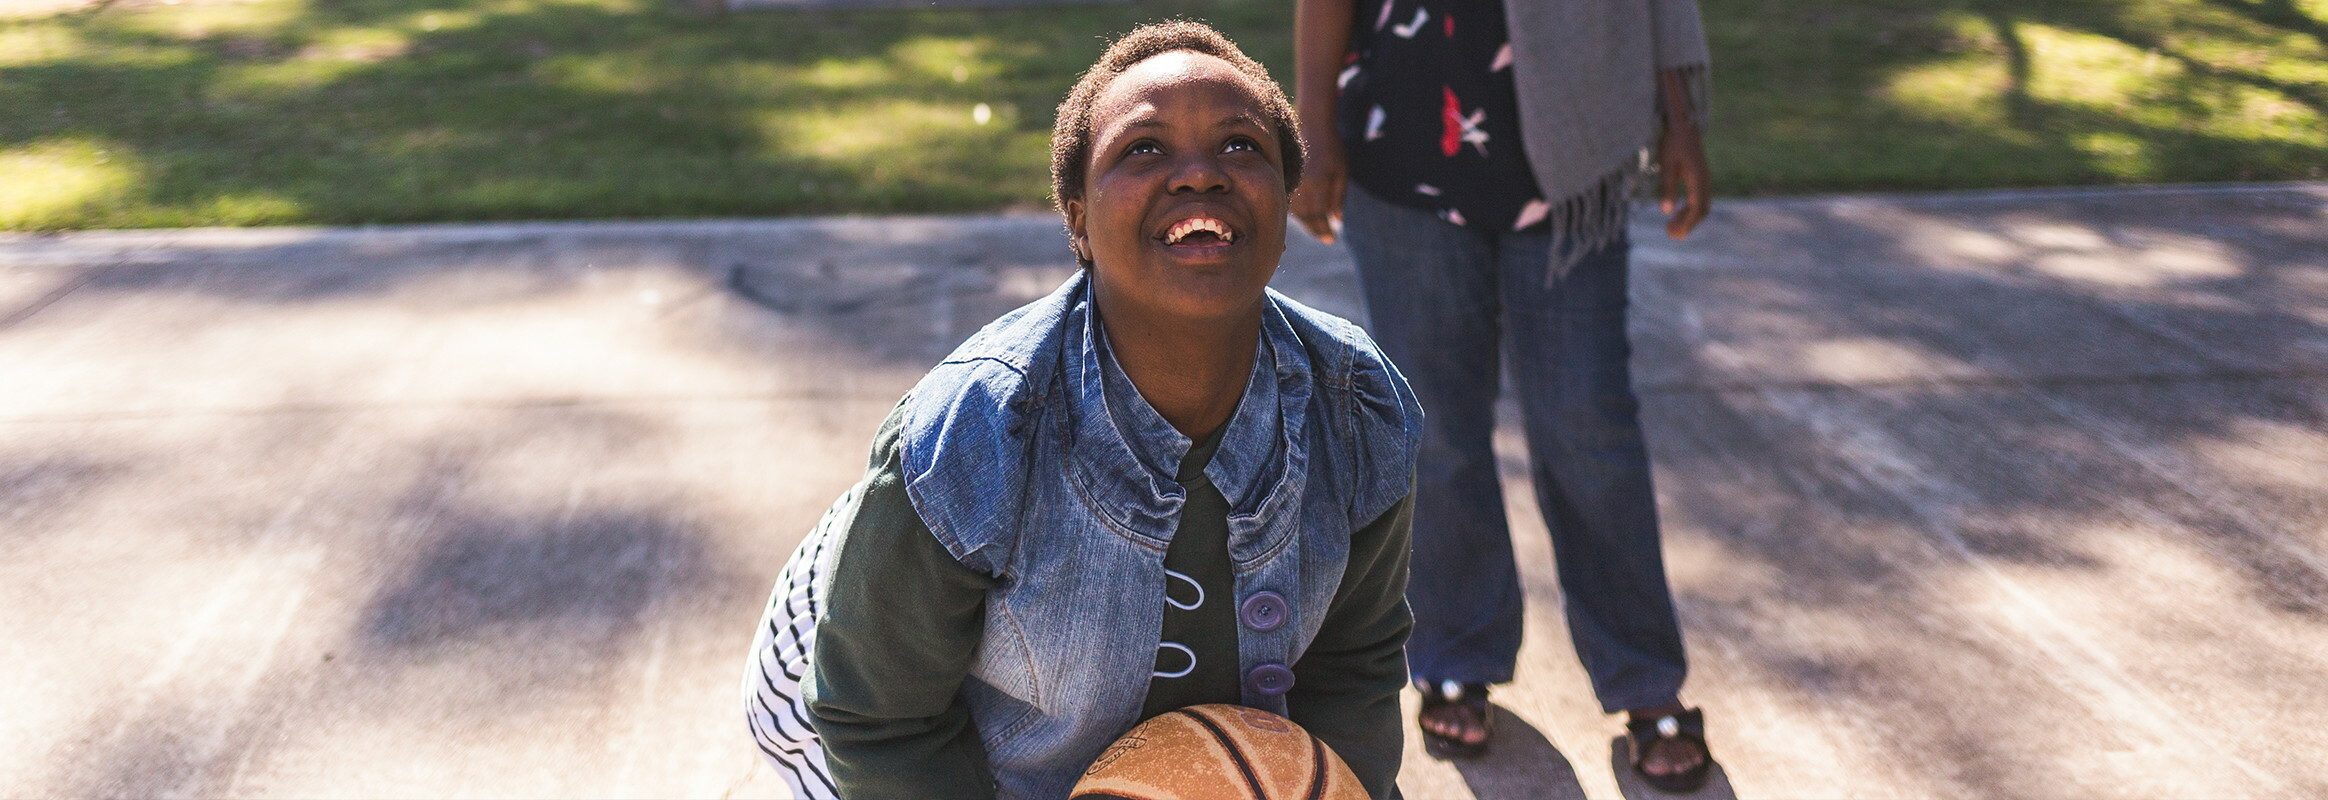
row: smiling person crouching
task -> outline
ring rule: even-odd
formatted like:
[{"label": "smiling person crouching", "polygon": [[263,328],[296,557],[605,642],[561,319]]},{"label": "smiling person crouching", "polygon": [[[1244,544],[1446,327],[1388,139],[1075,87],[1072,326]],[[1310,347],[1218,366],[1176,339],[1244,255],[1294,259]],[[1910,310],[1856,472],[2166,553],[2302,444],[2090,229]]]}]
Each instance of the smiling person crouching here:
[{"label": "smiling person crouching", "polygon": [[744,676],[754,741],[803,796],[1060,798],[1106,745],[1143,719],[1189,705],[1230,702],[1287,715],[1332,746],[1376,798],[1392,796],[1402,747],[1398,694],[1406,679],[1408,510],[1421,413],[1405,382],[1356,326],[1267,290],[1284,248],[1289,193],[1301,170],[1302,149],[1289,101],[1264,70],[1218,32],[1195,22],[1143,26],[1114,42],[1060,104],[1052,161],[1054,187],[1081,270],[1053,293],[988,324],[921,380],[878,430],[864,478],[835,504],[782,571]]}]

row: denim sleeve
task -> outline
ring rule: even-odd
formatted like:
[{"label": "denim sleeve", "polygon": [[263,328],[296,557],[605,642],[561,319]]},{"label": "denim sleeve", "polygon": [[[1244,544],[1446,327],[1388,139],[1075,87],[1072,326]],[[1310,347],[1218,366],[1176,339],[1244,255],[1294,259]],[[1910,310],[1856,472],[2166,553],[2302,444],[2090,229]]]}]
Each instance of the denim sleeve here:
[{"label": "denim sleeve", "polygon": [[862,504],[843,539],[825,609],[818,617],[808,704],[840,797],[852,798],[992,797],[994,783],[979,736],[958,694],[982,635],[983,602],[993,580],[953,559],[917,516],[905,492],[896,446],[896,416],[876,439],[873,469]]},{"label": "denim sleeve", "polygon": [[1350,559],[1320,633],[1294,668],[1297,680],[1287,702],[1291,718],[1332,747],[1345,760],[1373,798],[1396,798],[1395,781],[1400,768],[1404,734],[1399,695],[1407,679],[1404,647],[1413,623],[1405,593],[1410,562],[1411,494],[1353,535]]}]

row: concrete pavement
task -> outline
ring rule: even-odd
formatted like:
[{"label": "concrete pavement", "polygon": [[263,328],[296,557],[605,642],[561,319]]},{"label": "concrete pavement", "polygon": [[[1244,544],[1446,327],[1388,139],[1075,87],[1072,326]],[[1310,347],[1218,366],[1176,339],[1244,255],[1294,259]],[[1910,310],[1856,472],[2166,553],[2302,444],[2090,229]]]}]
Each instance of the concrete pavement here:
[{"label": "concrete pavement", "polygon": [[[748,747],[735,700],[744,647],[773,573],[805,528],[861,467],[866,438],[900,392],[970,329],[1051,287],[1072,269],[1051,216],[546,224],[0,235],[0,710],[0,794],[31,796],[765,796],[782,791]],[[1639,221],[1634,282],[1636,362],[1694,673],[1688,699],[1705,705],[1725,771],[1707,797],[2271,797],[2328,795],[2328,692],[2328,349],[2328,183],[1726,201],[1698,238],[1675,245]],[[1491,759],[1459,768],[1409,754],[1409,797],[1646,797],[1613,763],[1614,721],[1599,715],[1569,648],[1515,428],[1499,439],[1532,614],[1520,682],[1498,692],[1504,735]],[[1297,240],[1278,287],[1339,314],[1359,312],[1346,256]]]}]

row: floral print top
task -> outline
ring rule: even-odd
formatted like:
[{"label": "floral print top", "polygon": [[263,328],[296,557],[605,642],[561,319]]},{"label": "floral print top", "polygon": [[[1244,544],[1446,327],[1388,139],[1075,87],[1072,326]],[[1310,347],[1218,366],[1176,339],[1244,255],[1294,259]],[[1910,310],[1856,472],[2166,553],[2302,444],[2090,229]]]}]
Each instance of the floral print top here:
[{"label": "floral print top", "polygon": [[1338,126],[1348,155],[1351,180],[1376,196],[1395,203],[1432,210],[1451,224],[1496,231],[1536,232],[1547,228],[1549,208],[1532,174],[1521,143],[1510,46],[1501,0],[1352,0],[1357,4],[1351,43],[1339,78]]}]

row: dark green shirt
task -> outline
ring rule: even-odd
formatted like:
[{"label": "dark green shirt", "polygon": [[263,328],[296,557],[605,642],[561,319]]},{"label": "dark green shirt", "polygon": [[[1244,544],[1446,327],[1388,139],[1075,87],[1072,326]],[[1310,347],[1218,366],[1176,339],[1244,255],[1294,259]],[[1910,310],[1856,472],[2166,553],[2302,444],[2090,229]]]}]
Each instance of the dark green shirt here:
[{"label": "dark green shirt", "polygon": [[1142,709],[1142,719],[1184,707],[1213,703],[1241,703],[1233,565],[1228,553],[1227,499],[1203,472],[1220,444],[1219,432],[1191,446],[1175,472],[1186,493],[1181,516],[1163,562],[1166,573],[1163,621],[1155,668]]},{"label": "dark green shirt", "polygon": [[[897,444],[900,417],[893,414],[876,435],[864,498],[843,539],[824,613],[815,633],[812,714],[831,771],[844,798],[991,797],[994,785],[977,732],[958,696],[983,633],[984,599],[994,580],[953,559],[919,519],[905,491]],[[1351,557],[1318,636],[1294,668],[1297,683],[1287,699],[1291,718],[1335,748],[1374,797],[1391,797],[1403,744],[1398,694],[1405,681],[1404,645],[1412,620],[1404,599],[1409,551],[1410,497],[1353,535]],[[1239,701],[1233,579],[1227,552],[1226,500],[1201,474],[1218,440],[1194,446],[1178,470],[1189,495],[1165,567],[1196,579],[1206,602],[1183,612],[1196,593],[1184,580],[1168,579],[1163,638],[1193,650],[1197,668],[1181,679],[1152,678],[1144,716],[1199,703]],[[1159,651],[1157,671],[1172,674],[1184,666],[1178,654]]]}]

